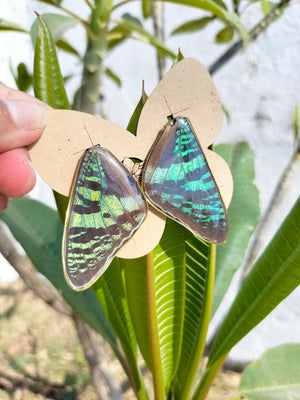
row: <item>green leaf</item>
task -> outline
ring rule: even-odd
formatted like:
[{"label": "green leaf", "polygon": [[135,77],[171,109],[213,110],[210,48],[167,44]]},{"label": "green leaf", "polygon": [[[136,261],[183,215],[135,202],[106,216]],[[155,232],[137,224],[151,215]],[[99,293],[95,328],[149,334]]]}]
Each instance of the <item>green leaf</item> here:
[{"label": "green leaf", "polygon": [[123,282],[121,266],[118,258],[115,257],[109,267],[101,277],[96,282],[93,287],[98,298],[113,328],[119,339],[129,365],[131,371],[128,376],[136,393],[139,393],[141,397],[146,399],[146,394],[142,379],[142,376],[137,361],[136,339],[132,325],[125,293]]},{"label": "green leaf", "polygon": [[38,33],[36,42],[34,60],[34,92],[36,97],[45,102],[54,108],[59,109],[69,109],[70,107],[64,85],[64,81],[61,73],[54,43],[49,29],[47,25],[40,16],[38,17],[40,21]]},{"label": "green leaf", "polygon": [[298,139],[299,133],[299,109],[298,105],[294,107],[293,124],[293,130],[295,141]]},{"label": "green leaf", "polygon": [[164,0],[162,1],[185,5],[205,10],[210,12],[217,17],[231,25],[238,30],[240,34],[243,41],[244,47],[246,47],[248,43],[249,39],[249,35],[247,30],[237,14],[227,11],[225,7],[220,5],[218,1],[206,0]]},{"label": "green leaf", "polygon": [[111,70],[112,69],[106,68],[105,67],[105,71],[104,71],[106,76],[112,80],[117,86],[121,87],[121,80],[118,75]]},{"label": "green leaf", "polygon": [[212,300],[215,265],[215,257],[212,255],[215,250],[215,245],[210,245],[193,235],[187,229],[185,231],[186,269],[186,288],[185,301],[184,324],[181,356],[175,382],[175,398],[181,399],[185,399],[189,398],[189,394],[193,380],[196,374],[205,344],[210,315],[211,304]]},{"label": "green leaf", "polygon": [[[60,39],[64,32],[77,25],[78,21],[72,18],[60,14],[46,13],[41,15],[41,17],[48,27],[51,33],[53,41],[56,42]],[[35,45],[39,27],[39,22],[37,18],[32,25],[30,30],[31,38],[34,47]]]},{"label": "green leaf", "polygon": [[28,33],[28,31],[20,26],[12,22],[5,20],[1,18],[0,19],[0,31],[14,31],[19,32]]},{"label": "green leaf", "polygon": [[228,164],[231,170],[234,184],[234,188],[232,200],[228,210],[229,226],[229,231],[227,241],[225,244],[217,246],[217,255],[214,297],[212,314],[213,316],[225,294],[235,273],[242,263],[251,236],[259,220],[260,213],[259,208],[259,194],[254,182],[255,175],[254,162],[254,156],[249,144],[242,142],[236,145],[226,144],[215,146],[215,150]]},{"label": "green leaf", "polygon": [[74,55],[78,57],[80,57],[79,53],[77,51],[65,38],[62,37],[56,41],[56,46],[60,49],[66,52]]},{"label": "green leaf", "polygon": [[33,81],[33,77],[31,73],[30,74],[27,68],[27,67],[23,62],[18,65],[16,73],[13,70],[11,63],[10,64],[10,70],[14,78],[17,87],[20,91],[27,92],[31,86]]},{"label": "green leaf", "polygon": [[225,117],[228,123],[229,121],[230,123],[231,119],[230,114],[228,110],[225,106],[226,105],[222,104],[222,110]]},{"label": "green leaf", "polygon": [[[54,43],[49,29],[47,25],[39,15],[38,18],[40,22],[36,41],[34,59],[34,84],[33,82],[35,96],[56,109],[70,109],[70,107],[64,85],[64,79],[61,73]],[[54,191],[54,194],[58,210],[61,220],[64,221],[67,207],[67,198]]]},{"label": "green leaf", "polygon": [[20,63],[17,68],[17,85],[18,89],[25,92],[28,91],[31,86],[33,81],[33,77],[31,73],[29,73],[27,67],[24,63]]},{"label": "green leaf", "polygon": [[189,21],[181,25],[172,31],[171,35],[175,35],[178,34],[195,32],[204,29],[208,24],[214,20],[215,20],[215,16],[210,16],[208,17],[204,17],[202,18]]},{"label": "green leaf", "polygon": [[65,220],[66,211],[68,206],[69,201],[69,197],[63,195],[53,190],[53,193],[56,203],[60,219],[61,219],[62,224],[64,224]]},{"label": "green leaf", "polygon": [[128,305],[133,327],[135,332],[136,339],[143,357],[149,369],[151,369],[151,360],[149,343],[149,334],[147,322],[147,294],[146,271],[146,263],[145,256],[137,259],[119,259],[123,271],[124,271],[126,294]]},{"label": "green leaf", "polygon": [[146,19],[150,17],[151,15],[151,1],[147,0],[142,0],[142,7],[143,17]]},{"label": "green leaf", "polygon": [[59,6],[62,2],[64,0],[37,0],[37,1],[48,4],[55,6]]},{"label": "green leaf", "polygon": [[140,99],[132,115],[127,127],[127,130],[133,134],[136,135],[138,122],[142,109],[148,97],[144,90],[144,86],[142,89],[142,94]]},{"label": "green leaf", "polygon": [[271,10],[276,4],[276,3],[271,2],[267,0],[262,0],[261,3],[261,9],[263,13],[264,16],[267,16]]},{"label": "green leaf", "polygon": [[[153,265],[146,265],[145,257],[138,259],[136,263],[132,260],[121,260],[125,274],[126,292],[132,320],[140,350],[148,366],[152,371],[154,378],[157,373],[152,364],[153,352],[157,352],[163,379],[164,393],[168,393],[179,363],[183,325],[185,281],[185,253],[184,236],[185,228],[171,220],[167,220],[166,227],[162,239],[153,251]],[[158,349],[153,347],[153,337],[149,336],[149,326],[156,322],[157,324],[154,328],[158,337]],[[147,268],[154,268],[153,282],[149,277],[151,273],[147,272]],[[149,295],[154,288],[154,299]],[[155,321],[151,317],[151,312],[156,316]]]},{"label": "green leaf", "polygon": [[136,357],[136,343],[127,305],[122,279],[122,275],[118,258],[115,257],[109,267],[105,272],[95,283],[93,287],[100,302],[123,347],[125,346],[133,351]]},{"label": "green leaf", "polygon": [[180,49],[178,49],[178,53],[174,62],[175,64],[183,60],[184,59],[184,55],[182,53]]},{"label": "green leaf", "polygon": [[122,19],[123,19],[129,22],[130,23],[132,23],[141,27],[142,29],[143,27],[143,26],[140,20],[129,13],[125,13],[122,15]]},{"label": "green leaf", "polygon": [[226,4],[223,0],[213,0],[214,2],[215,3],[222,7],[223,8],[227,10],[228,8]]},{"label": "green leaf", "polygon": [[237,342],[238,342],[252,329],[261,321],[285,298],[300,284],[300,228],[299,224],[300,216],[300,197],[268,246],[256,263],[243,284],[236,298],[218,332],[212,347],[210,356],[208,362],[208,367],[212,366],[225,356]]},{"label": "green leaf", "polygon": [[[125,278],[127,298],[135,332],[140,350],[146,363],[151,371],[154,348],[148,345],[152,342],[149,336],[149,324],[153,323],[153,319],[149,321],[149,309],[155,309],[157,321],[157,330],[160,353],[159,355],[163,379],[164,391],[168,393],[175,372],[176,374],[175,398],[183,399],[182,395],[185,390],[187,381],[191,384],[199,363],[204,345],[207,331],[205,324],[208,325],[209,317],[205,312],[210,310],[209,303],[204,312],[205,300],[211,301],[212,293],[212,284],[210,300],[208,295],[207,280],[208,255],[210,246],[193,235],[185,228],[173,221],[168,219],[164,234],[159,244],[154,251],[154,281],[155,305],[151,304],[151,298],[146,299],[145,292],[149,296],[152,286],[147,279],[147,266],[145,257],[135,260],[120,260],[125,272]],[[157,370],[152,372],[155,376]]]},{"label": "green leaf", "polygon": [[[58,14],[47,13],[42,15],[43,20],[45,21],[48,26],[52,36],[54,42],[56,43],[57,47],[71,54],[75,55],[79,58],[79,53],[66,39],[62,37],[63,33],[72,28],[78,23],[75,19]],[[31,39],[34,46],[35,44],[39,26],[38,19],[32,25],[30,33],[31,35]]]},{"label": "green leaf", "polygon": [[[119,19],[114,21],[118,25],[109,33],[109,47],[110,49],[117,44],[118,44],[126,38],[131,38],[149,44],[153,46],[157,49],[160,54],[170,57],[171,59],[175,59],[175,55],[170,49],[165,46],[165,44],[156,37],[148,32],[141,26],[140,21],[136,22],[134,19],[126,17],[126,18]],[[112,36],[114,33],[115,37]],[[114,42],[111,41],[114,40]]]},{"label": "green leaf", "polygon": [[21,245],[39,272],[48,278],[61,294],[74,311],[80,317],[96,331],[104,337],[114,348],[118,348],[116,337],[92,289],[81,292],[75,292],[69,288],[64,277],[61,256],[61,246],[63,230],[61,222],[56,211],[36,201],[27,199],[14,199],[5,212],[0,213],[0,218],[6,223],[17,240]]},{"label": "green leaf", "polygon": [[285,344],[269,350],[256,361],[250,364],[243,372],[238,392],[242,396],[250,400],[275,400],[282,399],[286,400],[299,399],[300,389],[300,376],[299,371],[300,349],[300,344]]},{"label": "green leaf", "polygon": [[107,38],[108,42],[107,47],[108,51],[110,51],[130,37],[128,35],[128,30],[125,29],[118,25],[116,26],[108,32]]},{"label": "green leaf", "polygon": [[232,26],[228,26],[218,32],[215,38],[216,43],[227,43],[231,41],[233,37],[234,33],[234,29]]},{"label": "green leaf", "polygon": [[[125,41],[126,39],[131,38],[130,34],[131,30],[128,30],[128,28],[117,24],[114,28],[109,31],[107,36],[108,40],[108,48],[107,46],[108,51],[110,51],[118,45]],[[141,22],[136,18],[127,13],[128,14],[123,14],[122,18],[130,23],[132,22],[134,24],[138,26],[143,29]]]}]

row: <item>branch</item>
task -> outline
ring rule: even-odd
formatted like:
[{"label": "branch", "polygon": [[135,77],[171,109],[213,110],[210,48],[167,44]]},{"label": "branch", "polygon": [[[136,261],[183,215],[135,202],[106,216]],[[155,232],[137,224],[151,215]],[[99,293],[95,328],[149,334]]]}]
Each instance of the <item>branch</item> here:
[{"label": "branch", "polygon": [[[275,5],[271,10],[268,15],[259,22],[255,27],[250,30],[249,35],[249,42],[254,40],[271,25],[271,23],[281,16],[285,8],[287,7],[291,0],[283,0]],[[235,55],[242,49],[243,45],[243,41],[241,39],[236,42],[220,57],[208,68],[209,73],[212,75],[217,71]]]},{"label": "branch", "polygon": [[44,379],[34,379],[31,377],[24,375],[22,377],[18,377],[10,376],[10,374],[3,370],[0,370],[0,391],[7,394],[8,398],[17,398],[18,396],[16,393],[25,389],[26,387],[26,391],[31,392],[25,397],[36,398],[50,398],[54,400],[58,400],[64,398],[68,398],[69,393],[70,395],[69,388],[64,384],[58,384],[46,382]]},{"label": "branch", "polygon": [[109,399],[114,400],[122,400],[122,392],[121,388],[111,374],[104,372],[109,369],[109,362],[107,353],[105,351],[104,344],[104,340],[82,321],[82,320],[75,315],[74,314],[73,319],[77,333],[83,349],[85,357],[88,362],[92,383],[98,395],[98,400],[105,400]]},{"label": "branch", "polygon": [[270,225],[274,219],[288,189],[293,178],[297,173],[300,166],[300,142],[298,139],[298,143],[288,164],[282,174],[277,185],[266,210],[255,232],[254,239],[247,252],[247,256],[243,265],[243,273],[241,279],[244,280],[246,276],[251,269],[258,256],[263,244]]},{"label": "branch", "polygon": [[21,254],[18,245],[13,236],[4,222],[0,221],[0,235],[1,239],[0,244],[0,252],[9,263],[18,273],[30,289],[32,289],[37,296],[41,298],[49,305],[59,312],[66,315],[71,316],[72,312],[71,310],[55,287],[43,276],[35,268],[26,254]]},{"label": "branch", "polygon": [[93,5],[89,0],[84,0],[86,4],[87,4],[90,9],[94,9],[95,5],[94,7],[94,3]]}]

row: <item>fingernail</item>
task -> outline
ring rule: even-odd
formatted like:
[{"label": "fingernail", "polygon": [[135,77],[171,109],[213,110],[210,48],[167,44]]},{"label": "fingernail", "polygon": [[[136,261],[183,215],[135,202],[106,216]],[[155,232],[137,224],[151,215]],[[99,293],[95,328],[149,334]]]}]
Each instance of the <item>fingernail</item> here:
[{"label": "fingernail", "polygon": [[4,102],[11,117],[15,124],[17,129],[34,129],[43,128],[46,124],[48,120],[48,113],[46,108],[41,105],[37,103],[20,100],[5,100]]}]

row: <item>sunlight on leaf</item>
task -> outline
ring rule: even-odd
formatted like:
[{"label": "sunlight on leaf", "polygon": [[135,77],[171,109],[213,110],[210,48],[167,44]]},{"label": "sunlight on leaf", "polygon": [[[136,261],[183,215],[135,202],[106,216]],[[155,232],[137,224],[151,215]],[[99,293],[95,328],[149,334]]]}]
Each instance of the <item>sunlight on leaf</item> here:
[{"label": "sunlight on leaf", "polygon": [[64,86],[64,81],[61,73],[54,43],[49,28],[40,15],[39,18],[39,26],[35,49],[34,62],[34,93],[37,98],[45,102],[52,107],[58,109],[69,109],[70,107],[66,92]]},{"label": "sunlight on leaf", "polygon": [[[157,317],[157,324],[163,379],[165,391],[168,392],[179,362],[182,333],[183,317],[185,279],[184,256],[183,227],[171,220],[167,220],[165,231],[160,242],[153,251],[154,255],[154,280],[156,301],[155,305]],[[128,302],[139,347],[148,366],[151,370],[151,358],[149,344],[149,334],[147,314],[147,299],[145,295],[147,293],[146,270],[145,258],[140,258],[136,264],[131,260],[121,260],[125,275],[126,289]]]}]

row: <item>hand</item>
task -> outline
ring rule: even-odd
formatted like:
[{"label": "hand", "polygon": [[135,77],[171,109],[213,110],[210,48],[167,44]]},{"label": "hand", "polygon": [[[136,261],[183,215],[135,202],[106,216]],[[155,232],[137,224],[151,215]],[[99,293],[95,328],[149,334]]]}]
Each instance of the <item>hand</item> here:
[{"label": "hand", "polygon": [[38,140],[42,133],[47,121],[47,110],[48,106],[35,98],[22,92],[17,91],[0,84],[0,211],[4,210],[7,206],[9,197],[17,198],[21,197],[27,193],[34,187],[36,179],[34,170],[29,159],[28,153],[25,147]]}]

